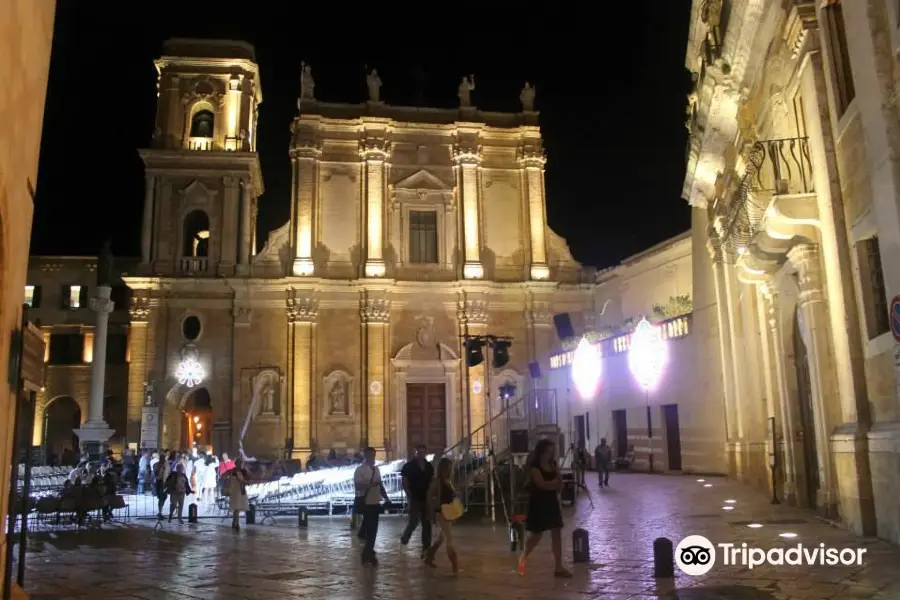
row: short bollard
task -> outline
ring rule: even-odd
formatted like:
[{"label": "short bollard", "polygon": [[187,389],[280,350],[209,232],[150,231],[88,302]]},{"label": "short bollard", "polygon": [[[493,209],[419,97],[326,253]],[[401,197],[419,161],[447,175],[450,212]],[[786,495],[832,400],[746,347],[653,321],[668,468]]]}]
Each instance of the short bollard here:
[{"label": "short bollard", "polygon": [[572,532],[573,554],[573,562],[578,563],[586,563],[590,562],[590,558],[589,537],[588,533],[585,529],[577,528]]},{"label": "short bollard", "polygon": [[654,566],[654,578],[670,578],[674,577],[675,562],[674,559],[674,546],[672,541],[666,538],[657,538],[653,544]]},{"label": "short bollard", "polygon": [[306,506],[301,506],[298,510],[298,528],[308,528],[308,512]]},{"label": "short bollard", "polygon": [[195,503],[190,503],[188,510],[188,522],[194,524],[198,523],[198,505]]},{"label": "short bollard", "polygon": [[254,525],[256,522],[256,506],[251,504],[245,514],[246,525]]}]

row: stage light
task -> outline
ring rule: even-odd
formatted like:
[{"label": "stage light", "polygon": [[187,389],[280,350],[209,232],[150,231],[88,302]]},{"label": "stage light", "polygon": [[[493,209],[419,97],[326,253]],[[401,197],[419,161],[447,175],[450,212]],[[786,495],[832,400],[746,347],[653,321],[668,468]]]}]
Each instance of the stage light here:
[{"label": "stage light", "polygon": [[504,367],[509,361],[509,347],[511,346],[511,342],[507,340],[493,340],[492,346],[493,350],[493,357],[492,359],[493,367],[498,369]]},{"label": "stage light", "polygon": [[509,400],[515,397],[517,388],[516,389],[516,385],[510,382],[508,382],[502,385],[501,385],[499,389],[500,395],[503,400]]},{"label": "stage light", "polygon": [[628,359],[630,369],[635,378],[642,387],[648,391],[655,386],[666,364],[667,348],[661,337],[659,328],[653,327],[645,317],[638,324],[633,335]]},{"label": "stage light", "polygon": [[474,338],[465,339],[466,362],[469,367],[475,367],[481,364],[484,360],[483,348],[484,342],[481,340]]},{"label": "stage light", "polygon": [[583,337],[576,348],[571,368],[572,375],[576,388],[583,400],[587,400],[593,398],[599,384],[602,367],[602,361],[596,348]]}]

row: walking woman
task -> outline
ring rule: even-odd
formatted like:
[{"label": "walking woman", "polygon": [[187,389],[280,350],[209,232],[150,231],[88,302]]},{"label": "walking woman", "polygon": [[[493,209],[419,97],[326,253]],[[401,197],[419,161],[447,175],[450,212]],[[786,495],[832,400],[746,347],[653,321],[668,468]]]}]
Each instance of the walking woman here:
[{"label": "walking woman", "polygon": [[454,576],[459,572],[457,556],[453,539],[452,522],[462,516],[462,507],[457,497],[451,480],[452,462],[449,458],[442,458],[438,465],[437,471],[429,488],[428,497],[429,516],[434,515],[437,519],[439,527],[439,535],[427,551],[424,560],[427,565],[435,567],[434,560],[437,552],[442,544],[446,543],[446,552],[452,566]]},{"label": "walking woman", "polygon": [[527,513],[526,527],[530,534],[526,542],[525,549],[519,560],[517,571],[520,576],[525,574],[527,558],[540,541],[545,530],[551,532],[551,545],[555,563],[554,576],[559,577],[572,577],[571,573],[563,567],[562,556],[561,531],[563,524],[558,494],[562,488],[562,482],[555,455],[555,446],[552,441],[544,439],[538,442],[531,462],[528,485],[530,490]]},{"label": "walking woman", "polygon": [[243,460],[239,459],[234,463],[234,467],[224,474],[225,482],[223,486],[224,491],[229,497],[229,505],[233,515],[232,528],[238,532],[240,528],[239,523],[240,513],[245,512],[249,510],[249,502],[246,489],[249,474],[243,467]]}]

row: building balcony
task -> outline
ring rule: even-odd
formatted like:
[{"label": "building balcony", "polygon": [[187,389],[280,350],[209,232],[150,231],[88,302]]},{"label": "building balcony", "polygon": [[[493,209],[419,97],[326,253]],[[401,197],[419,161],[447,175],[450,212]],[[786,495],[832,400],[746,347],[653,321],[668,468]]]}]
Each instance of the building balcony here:
[{"label": "building balcony", "polygon": [[189,150],[200,151],[212,151],[217,149],[212,138],[189,137],[187,141],[186,145]]},{"label": "building balcony", "polygon": [[208,257],[182,257],[179,262],[179,271],[183,274],[207,274],[209,267],[209,261]]},{"label": "building balcony", "polygon": [[811,194],[815,192],[813,180],[808,137],[796,137],[761,141],[756,144],[754,150],[761,152],[762,159],[753,184],[754,191],[768,192],[774,195],[801,194]]}]

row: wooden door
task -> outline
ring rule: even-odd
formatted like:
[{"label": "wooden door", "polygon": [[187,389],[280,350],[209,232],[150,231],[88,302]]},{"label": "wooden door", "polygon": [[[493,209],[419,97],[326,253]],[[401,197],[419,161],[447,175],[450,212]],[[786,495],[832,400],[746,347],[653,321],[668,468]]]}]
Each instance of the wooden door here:
[{"label": "wooden door", "polygon": [[627,425],[626,410],[614,410],[613,415],[615,439],[616,457],[623,458],[627,452],[628,448]]},{"label": "wooden door", "polygon": [[669,470],[682,470],[682,458],[680,436],[680,428],[678,410],[677,404],[669,404],[663,406],[663,413],[665,424],[665,431],[667,443],[668,463]]},{"label": "wooden door", "polygon": [[407,387],[407,443],[410,456],[414,447],[423,443],[429,453],[442,451],[446,449],[447,440],[446,431],[447,424],[445,384],[429,383],[409,383]]}]

